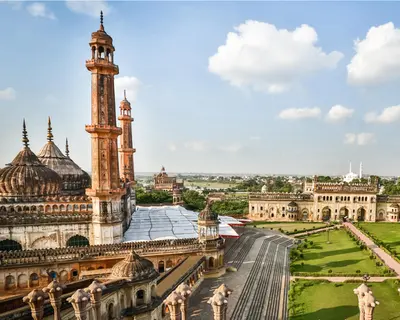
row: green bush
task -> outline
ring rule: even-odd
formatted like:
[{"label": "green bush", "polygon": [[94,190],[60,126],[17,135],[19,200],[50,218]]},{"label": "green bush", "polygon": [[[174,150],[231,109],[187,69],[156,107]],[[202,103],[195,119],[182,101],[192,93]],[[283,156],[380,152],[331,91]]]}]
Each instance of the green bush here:
[{"label": "green bush", "polygon": [[356,270],[356,273],[359,274],[362,272],[360,270]]},{"label": "green bush", "polygon": [[328,272],[329,274],[332,273],[332,269],[329,269]]}]

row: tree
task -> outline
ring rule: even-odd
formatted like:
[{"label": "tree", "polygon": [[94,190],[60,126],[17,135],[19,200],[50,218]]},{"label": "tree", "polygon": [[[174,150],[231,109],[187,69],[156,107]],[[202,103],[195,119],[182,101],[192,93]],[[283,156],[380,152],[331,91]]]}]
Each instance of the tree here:
[{"label": "tree", "polygon": [[183,200],[186,208],[190,210],[200,211],[200,210],[204,209],[206,202],[206,201],[205,197],[196,191],[192,190],[187,190],[183,192]]}]

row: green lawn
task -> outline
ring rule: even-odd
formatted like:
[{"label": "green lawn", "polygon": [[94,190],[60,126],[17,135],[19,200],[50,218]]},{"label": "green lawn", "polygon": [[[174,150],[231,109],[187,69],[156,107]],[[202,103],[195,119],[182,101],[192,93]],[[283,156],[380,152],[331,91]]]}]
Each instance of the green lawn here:
[{"label": "green lawn", "polygon": [[[356,270],[360,270],[361,275],[365,273],[374,274],[383,274],[384,268],[375,266],[376,260],[370,259],[368,250],[361,250],[343,229],[329,231],[330,244],[327,243],[327,232],[320,233],[311,235],[307,237],[308,243],[313,240],[313,244],[311,248],[303,249],[304,258],[293,262],[291,268],[292,272],[322,273],[327,274],[330,269],[333,274],[342,273],[356,274]],[[303,261],[304,265],[300,265]]]},{"label": "green lawn", "polygon": [[209,181],[211,182],[205,181],[186,181],[185,179],[184,184],[185,187],[191,186],[192,187],[196,186],[200,187],[216,189],[221,189],[234,188],[237,184],[234,182],[219,182]]},{"label": "green lawn", "polygon": [[277,230],[280,228],[284,231],[292,232],[296,230],[298,231],[302,230],[306,231],[307,230],[311,230],[314,228],[318,228],[326,225],[323,223],[304,223],[300,222],[298,223],[254,223],[257,227],[258,228],[264,228],[268,229]]},{"label": "green lawn", "polygon": [[[359,320],[359,313],[357,296],[353,293],[353,289],[358,287],[361,283],[343,283],[336,287],[334,283],[330,283],[305,280],[298,280],[295,285],[292,281],[290,295],[295,299],[289,298],[290,320]],[[374,316],[374,320],[400,320],[400,301],[397,289],[399,285],[395,285],[393,280],[388,280],[382,283],[370,283],[368,284],[375,297],[380,304],[375,308]]]},{"label": "green lawn", "polygon": [[384,242],[388,244],[398,253],[400,253],[400,223],[387,223],[383,222],[375,223],[366,223],[360,223],[360,225],[377,238]]}]

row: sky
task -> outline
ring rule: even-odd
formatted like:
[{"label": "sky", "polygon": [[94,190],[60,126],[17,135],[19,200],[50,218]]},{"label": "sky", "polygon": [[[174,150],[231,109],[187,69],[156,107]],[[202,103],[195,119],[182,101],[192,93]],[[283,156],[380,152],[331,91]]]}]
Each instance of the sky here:
[{"label": "sky", "polygon": [[90,104],[91,76],[84,63],[92,55],[88,43],[92,33],[99,28],[99,11],[103,9],[105,30],[114,39],[115,63],[119,65],[120,74],[115,79],[117,109],[125,88],[132,107],[136,172],[157,172],[163,164],[168,172],[294,174],[346,174],[351,160],[355,169],[362,160],[365,174],[400,175],[400,89],[400,3],[390,2],[133,2],[100,1],[8,2],[0,0],[0,27],[2,31],[0,50],[1,71],[0,80],[0,168],[11,161],[22,147],[21,136],[23,117],[26,121],[31,149],[37,153],[46,142],[47,116],[51,116],[55,143],[64,151],[65,137],[69,139],[70,157],[85,170],[91,171],[90,136],[83,127],[90,122]]}]

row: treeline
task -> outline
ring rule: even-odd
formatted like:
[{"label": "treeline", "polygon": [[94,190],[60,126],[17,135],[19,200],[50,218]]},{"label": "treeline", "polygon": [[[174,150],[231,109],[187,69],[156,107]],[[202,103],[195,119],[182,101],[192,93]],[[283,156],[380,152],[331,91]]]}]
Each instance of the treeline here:
[{"label": "treeline", "polygon": [[143,204],[167,203],[172,203],[173,199],[172,200],[172,195],[168,192],[164,191],[154,190],[150,192],[146,192],[143,188],[137,188],[136,191],[136,202],[138,205]]},{"label": "treeline", "polygon": [[237,201],[228,200],[224,201],[215,201],[212,205],[212,211],[220,215],[235,215],[242,216],[247,214],[248,212],[248,202],[247,200]]},{"label": "treeline", "polygon": [[233,188],[229,188],[228,191],[239,191],[256,192],[260,192],[262,188],[265,184],[267,188],[267,192],[293,192],[293,188],[292,184],[288,182],[286,178],[278,176],[278,177],[271,178],[266,181],[258,180],[254,179],[250,179],[242,182]]}]

